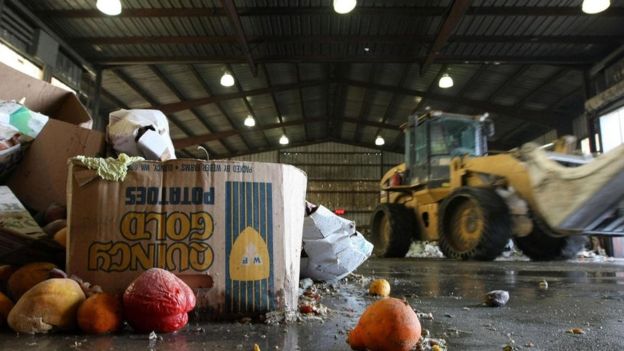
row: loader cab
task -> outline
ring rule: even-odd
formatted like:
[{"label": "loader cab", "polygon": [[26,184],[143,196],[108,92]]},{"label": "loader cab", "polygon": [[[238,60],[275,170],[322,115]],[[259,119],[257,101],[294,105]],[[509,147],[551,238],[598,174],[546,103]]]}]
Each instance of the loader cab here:
[{"label": "loader cab", "polygon": [[411,115],[404,131],[406,135],[405,151],[407,168],[408,172],[407,177],[411,185],[426,184],[430,187],[437,187],[448,180],[450,176],[449,166],[452,158],[459,156],[481,156],[487,154],[487,135],[493,134],[493,127],[489,121],[486,122],[487,116],[476,116],[453,114],[433,111],[421,116]]}]

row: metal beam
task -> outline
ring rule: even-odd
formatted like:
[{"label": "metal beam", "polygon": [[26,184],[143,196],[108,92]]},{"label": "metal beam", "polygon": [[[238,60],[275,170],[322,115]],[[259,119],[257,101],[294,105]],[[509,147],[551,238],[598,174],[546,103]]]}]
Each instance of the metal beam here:
[{"label": "metal beam", "polygon": [[95,90],[92,99],[92,114],[95,119],[95,123],[94,128],[96,130],[103,131],[106,129],[106,125],[100,115],[100,106],[102,91],[102,79],[103,73],[101,68],[96,69]]},{"label": "metal beam", "polygon": [[[468,80],[457,93],[457,96],[461,97],[465,97],[465,95],[473,86],[479,79],[487,69],[488,65],[481,64],[473,73],[469,79]],[[449,111],[454,112],[457,106],[457,103],[450,108],[449,107]]]},{"label": "metal beam", "polygon": [[244,30],[242,26],[241,20],[233,0],[221,0],[221,3],[226,12],[227,15],[236,35],[238,42],[241,47],[251,71],[253,76],[256,77],[257,75],[257,66],[252,55]]},{"label": "metal beam", "polygon": [[354,141],[335,138],[331,138],[327,141],[338,143],[355,146],[367,148],[396,153],[402,153],[403,150],[395,148],[386,144],[382,146],[375,145],[374,142],[370,143],[366,143]]},{"label": "metal beam", "polygon": [[599,61],[599,62],[595,64],[590,68],[589,73],[590,77],[594,77],[596,75],[611,63],[615,59],[619,58],[624,52],[624,45],[621,45]]},{"label": "metal beam", "polygon": [[[572,56],[567,55],[557,56],[510,56],[488,55],[462,56],[440,55],[436,57],[436,63],[457,64],[535,64],[558,65],[591,65],[600,58],[592,56]],[[326,63],[370,63],[374,62],[385,63],[416,63],[421,62],[426,58],[421,56],[387,55],[377,55],[363,54],[359,56],[354,55],[348,56],[336,54],[328,54],[324,55],[309,55],[303,56],[277,55],[258,57],[254,58],[256,63],[309,63],[313,62]],[[93,63],[104,66],[114,66],[164,64],[237,63],[246,63],[246,56],[207,56],[193,55],[191,56],[128,56],[106,57],[99,56],[87,58]]]},{"label": "metal beam", "polygon": [[[211,88],[204,78],[197,69],[194,65],[190,65],[190,70],[202,87],[203,89],[208,95],[213,96]],[[228,122],[232,128],[237,128],[234,122],[230,116],[227,112],[219,102],[215,102],[216,106],[219,111]],[[244,138],[242,141],[248,149],[252,149]]]},{"label": "metal beam", "polygon": [[330,141],[330,140],[326,138],[321,138],[323,139],[310,140],[299,142],[289,143],[288,145],[284,145],[278,144],[256,149],[250,152],[240,152],[233,154],[229,154],[219,155],[215,156],[215,159],[223,159],[247,155],[252,154],[288,149],[298,147],[308,146]]},{"label": "metal beam", "polygon": [[398,93],[411,96],[419,96],[425,98],[437,100],[452,100],[463,105],[470,106],[481,110],[485,112],[495,113],[504,115],[518,119],[525,120],[552,128],[556,128],[557,124],[556,122],[558,118],[566,118],[570,117],[549,111],[542,110],[538,111],[518,108],[515,106],[508,106],[492,103],[485,101],[456,97],[458,96],[447,95],[397,87],[379,84],[368,84],[365,82],[350,80],[344,80],[345,84],[355,86],[368,87],[379,90]]},{"label": "metal beam", "polygon": [[[272,43],[294,43],[317,44],[346,43],[366,43],[395,44],[410,41],[417,45],[431,45],[435,38],[431,36],[400,34],[396,35],[333,35],[329,36],[313,35],[293,36],[289,35],[277,36],[261,36],[249,37],[247,41],[251,44]],[[577,44],[581,45],[592,44],[605,44],[624,43],[624,36],[620,35],[567,35],[547,36],[537,35],[533,36],[521,35],[454,35],[448,39],[448,43],[502,43],[525,44]],[[235,44],[239,42],[237,36],[126,36],[104,37],[73,37],[68,39],[73,43],[80,45],[111,45],[168,44],[185,45],[198,44]]]},{"label": "metal beam", "polygon": [[[372,104],[371,97],[373,90],[371,89],[365,88],[365,93],[363,97],[362,103],[360,107],[360,111],[357,117],[358,121],[361,120],[366,120],[366,117],[370,112]],[[373,63],[370,69],[368,78],[367,82],[373,83],[378,70],[378,66]],[[362,124],[358,123],[357,122],[354,136],[354,140],[361,142],[361,128]]]},{"label": "metal beam", "polygon": [[15,8],[36,26],[43,30],[58,43],[64,52],[75,61],[80,64],[83,69],[95,76],[95,70],[92,65],[74,50],[72,46],[58,36],[49,26],[30,10],[27,6],[22,4],[20,1],[12,0],[6,0],[5,6],[9,5]]},{"label": "metal beam", "polygon": [[295,126],[312,123],[323,122],[325,121],[325,117],[317,117],[313,118],[296,120],[260,126],[259,126],[242,131],[233,129],[209,134],[179,139],[173,141],[176,148],[183,148],[208,141],[219,140],[233,136],[260,132],[272,129],[282,129],[289,126]]},{"label": "metal beam", "polygon": [[[449,65],[444,64],[442,65],[441,65],[436,75],[432,81],[431,81],[426,90],[426,92],[431,92],[435,87],[438,83],[442,75],[447,72],[448,66]],[[424,105],[425,105],[426,97],[423,96],[416,106],[412,109],[411,114],[416,113],[419,108]]]},{"label": "metal beam", "polygon": [[193,99],[179,102],[152,106],[152,108],[158,109],[166,113],[171,113],[186,110],[195,107],[238,98],[243,98],[251,96],[267,94],[273,92],[277,92],[298,89],[302,87],[308,87],[326,84],[327,82],[323,80],[318,81],[306,81],[299,84],[291,84],[277,85],[270,87],[244,91],[237,86],[238,92],[209,96],[209,97]]},{"label": "metal beam", "polygon": [[[123,71],[118,69],[119,70],[111,70],[115,75],[133,90],[147,102],[151,105],[158,105],[158,103],[144,88],[139,85]],[[188,135],[195,135],[192,131],[182,123],[175,117],[171,115],[167,115],[168,119],[181,130]]]},{"label": "metal beam", "polygon": [[[346,84],[342,83],[338,83],[333,97],[331,118],[331,128],[327,130],[327,135],[329,138],[332,134],[332,130],[335,137],[339,138],[341,137],[343,124],[339,122],[339,118],[343,113],[344,108],[346,104],[346,91],[348,88]],[[344,64],[336,64],[334,74],[336,79],[342,79],[344,75]]]},{"label": "metal beam", "polygon": [[421,72],[425,72],[430,64],[432,63],[441,50],[446,44],[455,29],[470,6],[472,0],[454,0],[453,4],[432,45],[421,67]]},{"label": "metal beam", "polygon": [[[307,115],[304,102],[303,93],[303,89],[299,87],[298,91],[300,106],[301,111],[301,115],[305,120],[307,117]],[[296,76],[297,80],[297,84],[301,84],[301,76],[300,71],[299,64],[295,64]],[[308,140],[309,136],[308,125],[304,123],[304,132],[306,140]]]},{"label": "metal beam", "polygon": [[550,85],[555,83],[558,80],[566,75],[572,71],[568,69],[559,69],[552,74],[547,77],[543,79],[541,84],[534,88],[527,94],[520,99],[520,100],[515,103],[515,106],[520,107],[523,105],[534,96],[541,92],[541,90]]},{"label": "metal beam", "polygon": [[508,87],[512,84],[519,78],[523,76],[532,66],[530,65],[520,66],[510,77],[506,78],[504,82],[495,89],[485,100],[490,101],[501,94]]},{"label": "metal beam", "polygon": [[[160,67],[154,65],[148,66],[152,73],[158,77],[165,85],[168,89],[172,91],[179,100],[183,101],[187,98],[184,95],[175,85],[162,70]],[[199,120],[210,133],[213,133],[215,127],[210,125],[204,115],[199,111],[195,109],[190,109],[191,113]],[[233,152],[230,146],[224,143],[221,143],[224,148],[229,152]]]},{"label": "metal beam", "polygon": [[[395,93],[392,93],[392,97],[389,103],[386,108],[386,110],[383,115],[381,123],[385,123],[388,121],[390,114],[394,112],[395,106],[397,102],[399,94]],[[402,72],[401,77],[397,85],[398,87],[402,87],[406,82],[408,78],[408,73],[410,68],[410,64],[406,64]],[[381,132],[381,128],[378,128],[375,135],[379,135]]]},{"label": "metal beam", "polygon": [[[234,85],[238,92],[239,93],[243,93],[243,90],[238,79],[236,78],[235,73],[235,72],[229,64],[226,65],[227,70],[231,73],[234,78]],[[255,112],[253,108],[249,102],[246,96],[242,98],[242,99],[249,113],[250,114],[255,118],[257,117]],[[262,133],[262,135],[266,144],[271,145],[271,143],[265,133]],[[260,126],[260,121],[256,120],[256,125]]]},{"label": "metal beam", "polygon": [[122,101],[111,93],[102,87],[101,93],[102,97],[103,97],[113,103],[113,105],[117,105],[114,107],[118,108],[129,109],[129,106]]},{"label": "metal beam", "polygon": [[[270,94],[277,116],[279,123],[283,123],[283,115],[280,108],[273,90]],[[269,75],[266,64],[265,63],[262,67],[263,73],[267,82],[268,88],[271,88],[272,86],[270,75]],[[282,130],[285,135],[286,131],[284,127]]]},{"label": "metal beam", "polygon": [[[220,140],[238,135],[243,135],[255,133],[273,129],[283,129],[287,127],[306,125],[317,123],[324,123],[327,119],[325,115],[321,117],[309,117],[305,119],[301,119],[266,125],[258,126],[245,130],[238,130],[234,129],[207,134],[177,139],[173,141],[176,148],[184,148],[209,141]],[[374,127],[396,131],[401,129],[399,126],[376,122],[368,121],[360,121],[354,117],[344,117],[342,120],[346,122],[355,123],[360,123],[366,126]]]},{"label": "metal beam", "polygon": [[[535,6],[531,7],[525,6],[474,6],[469,8],[465,14],[473,16],[513,16],[566,17],[579,17],[598,16],[602,18],[607,17],[624,17],[624,8],[612,6],[598,15],[588,15],[579,10],[579,6]],[[162,17],[224,17],[228,15],[223,8],[192,7],[194,8],[125,8],[120,15],[116,16],[121,18]],[[447,12],[447,7],[435,6],[426,7],[422,6],[359,6],[354,10],[353,15],[362,16],[381,16],[431,17],[442,16]],[[238,12],[241,17],[303,16],[334,15],[333,10],[328,6],[311,7],[263,6],[238,8]],[[96,9],[86,9],[84,10],[42,10],[34,12],[40,17],[61,18],[108,18]]]}]

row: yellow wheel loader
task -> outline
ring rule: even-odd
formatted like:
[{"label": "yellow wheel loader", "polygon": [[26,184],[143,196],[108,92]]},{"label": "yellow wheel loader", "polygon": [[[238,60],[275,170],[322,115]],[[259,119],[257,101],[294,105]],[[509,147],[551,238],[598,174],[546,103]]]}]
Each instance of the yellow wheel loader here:
[{"label": "yellow wheel loader", "polygon": [[535,260],[565,259],[574,256],[584,245],[587,239],[580,234],[613,235],[624,235],[624,145],[594,159],[555,152],[548,152],[534,144],[525,144],[521,148],[498,154],[488,154],[487,138],[493,135],[494,126],[487,116],[471,116],[431,111],[421,116],[411,116],[404,128],[406,137],[405,162],[389,170],[381,180],[380,203],[372,214],[369,238],[375,246],[374,253],[381,257],[404,257],[413,240],[437,240],[444,255],[449,258],[462,259],[493,260],[502,252],[510,239],[528,256]]}]

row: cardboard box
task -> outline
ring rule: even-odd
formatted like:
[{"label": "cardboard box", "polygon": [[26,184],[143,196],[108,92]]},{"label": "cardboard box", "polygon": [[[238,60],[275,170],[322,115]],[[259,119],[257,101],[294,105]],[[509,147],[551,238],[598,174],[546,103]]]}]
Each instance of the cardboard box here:
[{"label": "cardboard box", "polygon": [[50,117],[48,123],[26,151],[23,159],[6,183],[22,202],[27,206],[40,211],[44,210],[53,202],[64,205],[66,200],[67,159],[77,155],[94,156],[104,151],[104,134],[91,130],[92,120],[85,108],[74,94],[23,74],[3,64],[0,64],[0,100],[19,100],[26,98],[25,105],[30,109]]},{"label": "cardboard box", "polygon": [[300,258],[307,178],[304,172],[292,166],[266,163],[206,161],[183,159],[163,162],[144,161],[131,164],[124,182],[105,181],[75,160],[70,164],[68,184],[69,243],[67,268],[69,273],[74,274],[109,291],[121,292],[143,271],[152,267],[160,267],[176,273],[196,291],[199,308],[205,318],[239,317],[245,315],[255,315],[274,310],[293,310],[297,307]]}]

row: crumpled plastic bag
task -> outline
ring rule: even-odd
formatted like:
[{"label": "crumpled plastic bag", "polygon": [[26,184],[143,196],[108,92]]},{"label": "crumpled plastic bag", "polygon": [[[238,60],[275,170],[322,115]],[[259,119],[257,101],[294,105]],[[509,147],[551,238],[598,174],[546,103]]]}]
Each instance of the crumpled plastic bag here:
[{"label": "crumpled plastic bag", "polygon": [[41,131],[49,119],[47,116],[30,110],[22,104],[14,101],[0,101],[0,181],[4,181],[21,160],[25,149],[29,144]]},{"label": "crumpled plastic bag", "polygon": [[34,139],[41,131],[49,119],[49,117],[29,109],[23,105],[14,101],[0,101],[0,124],[14,128],[21,134]]},{"label": "crumpled plastic bag", "polygon": [[109,124],[107,130],[107,137],[114,150],[118,153],[124,153],[131,156],[138,156],[150,160],[156,160],[163,161],[176,158],[173,144],[169,134],[169,125],[166,117],[162,112],[157,110],[138,109],[126,110],[122,109],[109,114]]},{"label": "crumpled plastic bag", "polygon": [[365,239],[361,233],[357,232],[354,222],[338,216],[323,206],[319,206],[315,211],[308,211],[309,215],[304,219],[303,238],[303,248],[308,257],[301,257],[301,278],[308,277],[318,281],[329,281],[341,279],[359,267],[372,253],[373,245]]}]

